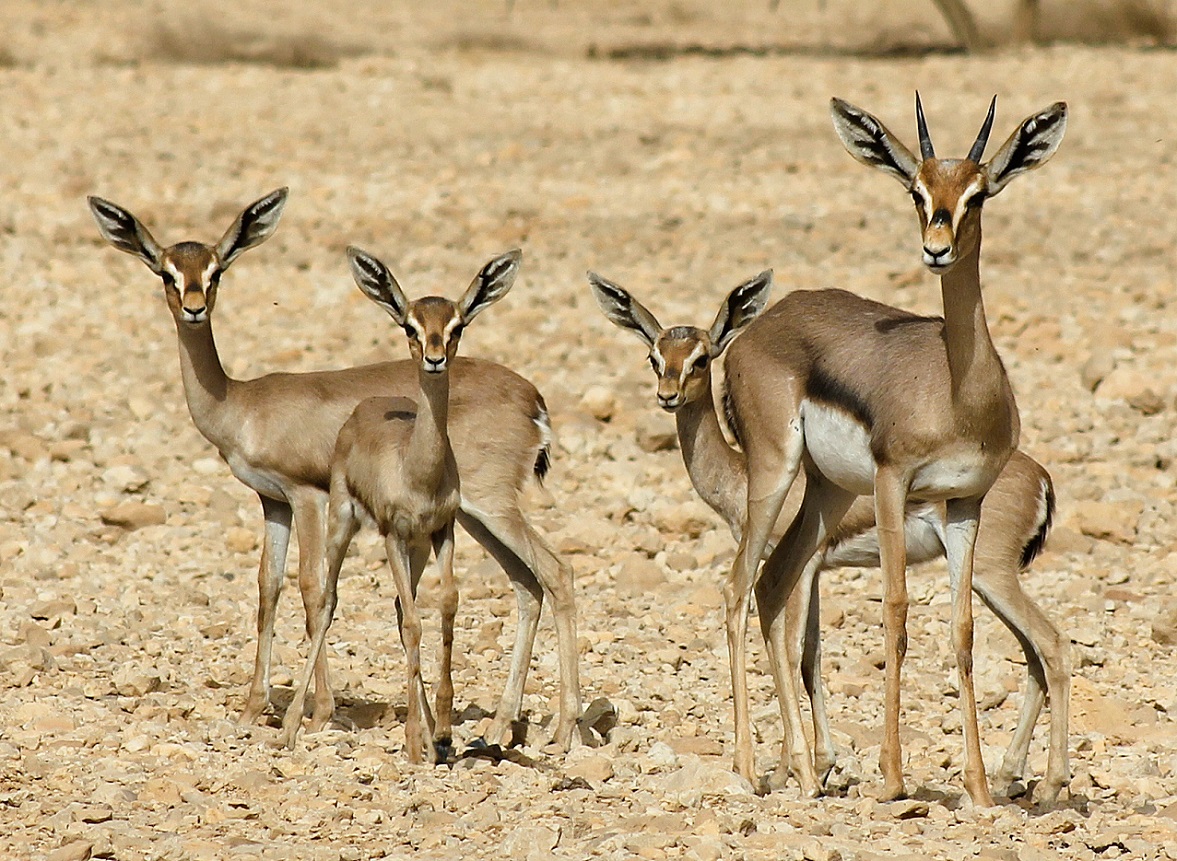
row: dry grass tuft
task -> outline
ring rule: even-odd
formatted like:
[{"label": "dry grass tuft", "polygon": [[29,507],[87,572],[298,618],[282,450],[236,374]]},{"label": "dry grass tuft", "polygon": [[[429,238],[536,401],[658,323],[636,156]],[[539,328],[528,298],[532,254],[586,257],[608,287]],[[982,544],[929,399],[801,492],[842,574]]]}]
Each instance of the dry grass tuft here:
[{"label": "dry grass tuft", "polygon": [[234,30],[204,19],[192,19],[179,23],[160,22],[149,36],[146,54],[153,59],[178,63],[209,65],[229,63],[249,63],[287,69],[313,70],[335,68],[342,58],[364,54],[365,48],[331,41],[318,33],[268,34],[247,30]]}]

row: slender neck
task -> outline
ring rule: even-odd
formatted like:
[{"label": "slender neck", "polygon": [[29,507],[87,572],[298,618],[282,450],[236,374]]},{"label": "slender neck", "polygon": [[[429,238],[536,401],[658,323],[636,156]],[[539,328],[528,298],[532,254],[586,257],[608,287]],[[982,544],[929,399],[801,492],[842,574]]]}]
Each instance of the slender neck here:
[{"label": "slender neck", "polygon": [[182,380],[189,411],[198,431],[219,448],[223,448],[223,435],[233,432],[231,427],[222,427],[221,418],[226,407],[229,391],[234,383],[227,375],[220,361],[213,335],[211,320],[196,324],[176,323],[177,329]]},{"label": "slender neck", "polygon": [[445,468],[449,457],[450,447],[447,428],[449,397],[449,372],[429,373],[419,366],[418,377],[421,395],[417,410],[417,415],[409,441],[406,462],[411,465],[413,473],[432,486],[437,483],[437,478]]},{"label": "slender neck", "polygon": [[979,236],[974,250],[940,278],[944,311],[946,348],[954,395],[958,398],[973,395],[980,389],[992,389],[995,380],[1004,379],[1004,371],[991,339],[985,314],[979,274],[980,240]]},{"label": "slender neck", "polygon": [[684,462],[693,486],[704,502],[723,518],[735,535],[739,535],[745,519],[747,484],[745,460],[741,453],[731,447],[723,434],[713,400],[709,378],[706,390],[697,398],[686,403],[675,413],[678,437]]}]

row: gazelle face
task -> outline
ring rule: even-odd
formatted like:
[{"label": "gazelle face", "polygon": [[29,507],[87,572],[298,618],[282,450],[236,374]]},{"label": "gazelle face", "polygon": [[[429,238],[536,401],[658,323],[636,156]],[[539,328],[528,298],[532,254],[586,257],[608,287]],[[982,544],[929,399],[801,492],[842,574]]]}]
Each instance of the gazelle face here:
[{"label": "gazelle face", "polygon": [[707,332],[693,327],[679,326],[665,330],[659,335],[650,351],[649,360],[652,368],[657,376],[657,399],[659,407],[673,413],[686,404],[695,401],[708,390],[712,353],[711,341]]},{"label": "gazelle face", "polygon": [[970,160],[932,159],[922,162],[912,184],[911,194],[920,221],[922,240],[922,261],[934,274],[943,274],[976,249],[980,236],[981,209],[987,195],[987,177],[978,165]]},{"label": "gazelle face", "polygon": [[410,351],[414,359],[424,371],[431,373],[444,373],[456,354],[461,335],[464,328],[461,312],[455,302],[439,297],[425,297],[410,304],[402,327],[408,337]]},{"label": "gazelle face", "polygon": [[192,325],[200,324],[208,321],[213,310],[222,270],[222,266],[213,249],[200,243],[188,242],[173,246],[165,251],[160,259],[159,274],[164,284],[167,302],[177,323]]}]

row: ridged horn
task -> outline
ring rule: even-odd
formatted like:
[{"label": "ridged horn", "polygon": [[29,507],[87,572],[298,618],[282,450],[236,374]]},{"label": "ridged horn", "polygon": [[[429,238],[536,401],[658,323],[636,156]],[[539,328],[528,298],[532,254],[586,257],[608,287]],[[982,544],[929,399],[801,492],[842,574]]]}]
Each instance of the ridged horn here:
[{"label": "ridged horn", "polygon": [[916,114],[921,156],[922,160],[927,160],[935,158],[934,148],[928,131],[925,117],[923,112],[922,105],[918,91],[916,93]]},{"label": "ridged horn", "polygon": [[994,95],[990,105],[988,113],[976,140],[973,145],[968,155],[968,159],[978,164],[981,162],[990,133],[995,115],[996,95]]}]

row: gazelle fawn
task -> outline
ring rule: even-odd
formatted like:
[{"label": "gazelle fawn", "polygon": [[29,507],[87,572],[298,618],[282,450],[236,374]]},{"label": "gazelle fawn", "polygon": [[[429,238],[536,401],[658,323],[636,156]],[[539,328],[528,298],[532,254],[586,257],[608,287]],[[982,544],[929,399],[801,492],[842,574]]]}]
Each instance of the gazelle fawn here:
[{"label": "gazelle fawn", "polygon": [[[1017,638],[1027,663],[1027,679],[1021,716],[997,777],[1003,790],[1023,778],[1032,733],[1047,694],[1051,704],[1049,766],[1039,797],[1053,801],[1067,772],[1067,737],[1070,665],[1067,641],[1023,589],[1019,575],[1041,550],[1055,506],[1049,473],[1028,455],[1016,449],[984,499],[976,542],[973,589]],[[737,287],[726,297],[709,329],[685,325],[665,326],[625,289],[590,272],[589,279],[597,301],[609,321],[634,332],[649,349],[649,361],[657,379],[657,405],[674,415],[682,457],[695,491],[726,522],[738,541],[744,524],[748,478],[743,453],[731,446],[723,433],[712,390],[712,366],[736,334],[763,310],[772,283],[764,275]],[[800,672],[811,702],[818,776],[823,778],[832,769],[835,757],[821,681],[818,578],[823,570],[839,567],[877,567],[880,561],[873,498],[860,496],[814,554],[803,576],[812,579],[802,656],[790,649],[790,664],[801,660]],[[907,563],[916,564],[945,556],[947,517],[943,503],[907,503],[904,526]],[[796,512],[801,495],[798,487],[791,491],[768,543],[772,548]]]},{"label": "gazelle fawn", "polygon": [[[301,723],[304,698],[337,603],[338,578],[346,551],[365,514],[375,521],[383,537],[398,596],[399,627],[408,663],[408,713],[405,732],[409,760],[418,763],[426,752],[431,761],[444,761],[451,742],[453,689],[451,676],[454,620],[459,599],[453,573],[454,525],[460,502],[460,477],[449,434],[450,371],[464,328],[483,310],[509,292],[517,274],[522,254],[516,250],[490,260],[457,303],[434,295],[409,301],[390,271],[376,258],[354,247],[347,249],[352,273],[360,289],[403,328],[418,375],[418,398],[371,398],[361,402],[341,429],[332,458],[326,556],[327,579],[305,670],[283,724],[282,742],[292,747]],[[421,620],[416,603],[417,586],[432,549],[436,558],[441,587],[442,651],[435,720],[428,707],[420,667]],[[424,744],[423,724],[432,735],[433,745]]]},{"label": "gazelle fawn", "polygon": [[[314,638],[312,609],[321,606],[330,458],[340,429],[360,401],[375,396],[414,397],[419,390],[417,369],[409,359],[331,371],[269,374],[252,380],[233,379],[224,370],[213,335],[212,318],[222,274],[242,252],[264,241],[274,232],[288,195],[283,187],[247,206],[215,245],[186,241],[164,248],[135,216],[121,206],[94,196],[88,202],[102,236],[117,248],[142,260],[161,280],[178,335],[181,375],[187,404],[197,430],[216,447],[236,477],[260,496],[265,522],[258,582],[257,650],[243,721],[258,721],[271,702],[270,672],[276,613],[292,527],[296,528],[299,545],[299,581],[309,637]],[[542,478],[550,463],[550,425],[544,399],[531,383],[501,364],[470,358],[458,358],[450,369],[452,393],[449,425],[464,486],[458,521],[505,569],[516,594],[519,622],[507,682],[487,740],[509,741],[513,722],[520,717],[524,689],[544,597],[551,599],[558,640],[561,698],[555,741],[569,747],[580,711],[575,609],[571,570],[528,523],[520,507],[520,495],[528,479]],[[322,727],[335,711],[325,654],[321,654],[315,675],[312,728]]]}]

